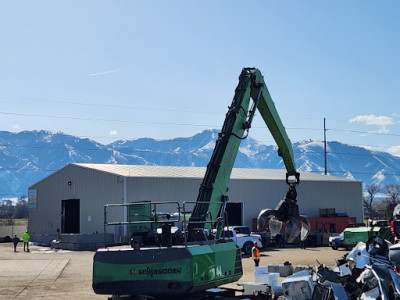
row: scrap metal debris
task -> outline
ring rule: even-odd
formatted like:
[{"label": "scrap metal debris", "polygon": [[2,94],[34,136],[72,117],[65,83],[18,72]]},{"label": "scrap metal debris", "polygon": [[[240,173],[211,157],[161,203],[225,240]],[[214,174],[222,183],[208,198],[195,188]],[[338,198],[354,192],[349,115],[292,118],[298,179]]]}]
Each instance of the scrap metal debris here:
[{"label": "scrap metal debris", "polygon": [[378,299],[385,300],[400,299],[400,278],[397,266],[400,266],[400,244],[393,245],[388,241],[379,236],[373,236],[366,243],[360,242],[348,253],[336,260],[336,264],[332,267],[328,267],[318,262],[319,267],[310,267],[306,270],[296,272],[292,275],[285,278],[281,284],[282,294],[276,299],[289,300],[299,299],[302,300],[367,300]]}]

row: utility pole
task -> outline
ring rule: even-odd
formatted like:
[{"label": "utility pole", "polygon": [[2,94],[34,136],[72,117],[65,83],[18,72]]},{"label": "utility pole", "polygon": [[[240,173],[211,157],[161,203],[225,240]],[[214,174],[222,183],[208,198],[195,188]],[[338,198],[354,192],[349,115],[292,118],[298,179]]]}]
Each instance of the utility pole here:
[{"label": "utility pole", "polygon": [[324,118],[324,161],[325,171],[325,175],[327,175],[327,150],[326,133],[326,118]]}]

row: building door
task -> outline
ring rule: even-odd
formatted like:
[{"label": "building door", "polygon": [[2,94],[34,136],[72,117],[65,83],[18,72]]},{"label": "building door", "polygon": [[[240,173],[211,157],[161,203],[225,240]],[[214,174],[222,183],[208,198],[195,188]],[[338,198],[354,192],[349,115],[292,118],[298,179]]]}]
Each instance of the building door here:
[{"label": "building door", "polygon": [[232,226],[239,226],[243,225],[243,203],[239,202],[228,202],[225,211],[227,212],[229,225]]},{"label": "building door", "polygon": [[78,199],[70,199],[68,200],[62,200],[61,224],[61,233],[80,233],[80,200]]}]

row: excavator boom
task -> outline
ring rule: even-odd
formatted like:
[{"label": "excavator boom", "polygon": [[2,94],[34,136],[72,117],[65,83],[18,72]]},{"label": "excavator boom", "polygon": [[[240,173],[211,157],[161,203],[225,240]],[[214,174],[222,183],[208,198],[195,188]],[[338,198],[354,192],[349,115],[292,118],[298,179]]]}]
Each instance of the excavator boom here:
[{"label": "excavator boom", "polygon": [[251,74],[253,85],[251,92],[251,98],[256,99],[258,87],[262,87],[262,93],[257,105],[257,109],[259,110],[260,114],[279,148],[278,153],[282,158],[287,171],[290,175],[294,175],[297,173],[294,159],[292,143],[288,137],[285,129],[279,116],[261,73],[258,69],[247,69]]},{"label": "excavator boom", "polygon": [[[206,228],[210,229],[211,224],[206,221],[216,217],[224,218],[222,214],[227,200],[226,193],[230,177],[239,147],[241,140],[247,137],[247,133],[244,135],[250,128],[256,110],[257,108],[278,146],[278,155],[282,157],[287,173],[286,179],[288,183],[289,176],[295,176],[294,185],[292,183],[292,199],[293,197],[293,190],[300,180],[300,176],[296,169],[292,145],[273,102],[260,71],[254,68],[244,68],[239,77],[239,82],[234,97],[227,114],[221,131],[216,142],[215,148],[207,168],[202,184],[201,184],[195,206],[188,225],[189,240],[193,242],[204,235],[198,234],[198,230]],[[281,215],[287,215],[287,212],[282,210]],[[220,230],[217,230],[217,238],[219,238]]]}]

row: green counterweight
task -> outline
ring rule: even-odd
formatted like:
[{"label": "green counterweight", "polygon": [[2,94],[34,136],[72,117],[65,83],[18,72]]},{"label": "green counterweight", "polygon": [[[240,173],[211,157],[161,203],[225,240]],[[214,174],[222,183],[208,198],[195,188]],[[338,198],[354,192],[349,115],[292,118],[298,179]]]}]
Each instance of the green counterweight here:
[{"label": "green counterweight", "polygon": [[241,254],[235,243],[230,242],[207,245],[186,246],[176,246],[168,248],[151,248],[138,250],[128,249],[111,250],[107,249],[97,251],[94,257],[93,274],[93,289],[97,294],[149,295],[164,295],[192,293],[239,280],[242,275]]}]

